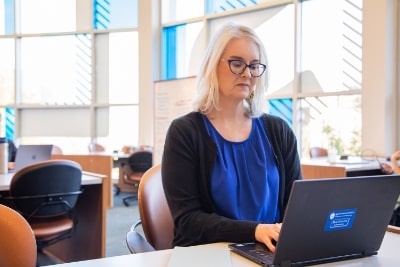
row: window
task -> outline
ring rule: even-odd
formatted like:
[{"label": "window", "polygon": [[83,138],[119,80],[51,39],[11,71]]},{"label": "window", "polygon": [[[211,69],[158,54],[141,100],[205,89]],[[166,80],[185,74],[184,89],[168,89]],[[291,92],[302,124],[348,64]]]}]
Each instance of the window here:
[{"label": "window", "polygon": [[14,74],[15,66],[15,43],[14,39],[10,38],[2,38],[0,41],[0,60],[1,64],[0,65],[0,105],[5,105],[14,103],[15,99],[15,93],[14,89],[15,85],[15,72]]},{"label": "window", "polygon": [[[268,112],[282,117],[292,126],[298,137],[300,151],[302,156],[309,156],[309,146],[335,147],[339,153],[359,154],[361,150],[361,129],[362,39],[362,0],[341,0],[337,1],[309,0],[283,4],[275,4],[269,1],[204,1],[206,14],[199,18],[199,14],[191,17],[177,18],[170,9],[163,9],[164,18],[169,16],[168,24],[163,27],[164,37],[162,41],[163,57],[162,72],[165,79],[179,78],[195,74],[198,69],[209,38],[222,24],[232,21],[252,27],[262,39],[267,50],[270,79],[266,97],[268,101]],[[191,31],[192,35],[187,34],[188,25],[194,25],[196,20],[202,26],[196,31]],[[186,62],[188,58],[192,58],[190,68]],[[354,123],[341,123],[346,118]],[[195,46],[185,46],[192,42]]]},{"label": "window", "polygon": [[301,75],[300,79],[302,92],[329,92],[353,90],[361,90],[362,59],[362,45],[361,34],[362,12],[360,3],[350,3],[350,1],[334,1],[315,0],[311,1],[303,1],[301,9]]},{"label": "window", "polygon": [[138,27],[138,0],[114,0],[110,1],[104,0],[94,0],[93,3],[93,28],[99,30],[110,29],[114,29],[133,28]]},{"label": "window", "polygon": [[138,145],[139,71],[138,64],[138,0],[114,0],[108,1],[74,0],[2,0],[0,4],[0,61],[6,64],[0,64],[0,111],[1,116],[0,133],[15,141],[17,145],[24,143],[53,143],[59,145],[65,153],[76,153],[87,152],[88,144],[93,140],[104,143],[108,151],[121,149],[123,145]]},{"label": "window", "polygon": [[204,0],[193,0],[189,1],[185,0],[161,0],[162,6],[162,22],[167,23],[173,21],[177,21],[191,18],[203,16],[204,14]]},{"label": "window", "polygon": [[16,23],[18,29],[16,33],[21,33],[25,34],[32,33],[59,32],[75,31],[76,27],[76,8],[75,1],[67,0],[56,0],[58,1],[50,0],[20,0],[21,4],[19,10],[20,14],[19,19],[21,20]]},{"label": "window", "polygon": [[15,6],[14,0],[0,0],[0,35],[9,34],[9,35],[14,33],[15,31],[14,18],[14,4]]},{"label": "window", "polygon": [[317,97],[306,97],[300,100],[300,108],[299,113],[301,117],[300,122],[300,126],[301,138],[299,138],[303,144],[302,155],[307,155],[309,152],[309,148],[315,146],[324,147],[330,150],[334,150],[340,155],[361,155],[361,96],[357,94],[355,95],[325,96]]},{"label": "window", "polygon": [[186,24],[170,27],[163,28],[163,42],[166,44],[163,47],[163,66],[165,66],[162,70],[162,79],[170,79],[187,77],[197,75],[198,67],[200,60],[199,54],[192,53],[192,51],[204,51],[204,43],[205,39],[202,34],[203,32],[203,22],[198,22],[196,23]]},{"label": "window", "polygon": [[207,12],[208,14],[219,13],[228,11],[232,10],[236,10],[247,7],[255,5],[260,1],[256,0],[208,0],[207,3]]},{"label": "window", "polygon": [[90,35],[84,34],[79,35],[63,35],[59,36],[27,37],[21,39],[21,75],[22,87],[21,104],[27,104],[58,105],[87,105],[91,103],[91,93],[92,87],[91,78],[91,44]]},{"label": "window", "polygon": [[101,34],[96,35],[96,58],[100,61],[108,62],[108,64],[98,64],[97,71],[97,102],[100,103],[123,104],[138,104],[138,83],[139,79],[138,58],[138,36],[137,32],[117,32],[119,33]]}]

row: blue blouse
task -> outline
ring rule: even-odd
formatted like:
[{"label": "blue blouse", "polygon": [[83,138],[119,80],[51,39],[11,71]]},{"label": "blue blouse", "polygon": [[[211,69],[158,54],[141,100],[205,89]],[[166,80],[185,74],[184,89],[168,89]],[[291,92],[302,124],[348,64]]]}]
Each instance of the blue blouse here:
[{"label": "blue blouse", "polygon": [[239,142],[232,142],[225,139],[220,135],[205,115],[203,116],[207,131],[216,144],[218,151],[218,155],[211,176],[211,189],[213,200],[219,214],[233,219],[246,220],[268,223],[276,223],[280,216],[278,208],[279,180],[279,175],[277,165],[267,133],[262,118],[253,118],[251,133],[247,140]]}]

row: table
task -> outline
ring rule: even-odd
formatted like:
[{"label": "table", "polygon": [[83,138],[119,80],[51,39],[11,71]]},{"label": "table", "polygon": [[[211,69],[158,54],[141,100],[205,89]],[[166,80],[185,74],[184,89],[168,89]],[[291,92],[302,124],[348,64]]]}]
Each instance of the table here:
[{"label": "table", "polygon": [[[110,183],[107,183],[107,186],[110,186],[112,192],[114,192],[114,185],[116,190],[115,194],[117,195],[121,192],[134,192],[132,185],[126,185],[123,181],[123,176],[122,165],[128,163],[128,159],[131,154],[125,153],[121,151],[115,151],[111,154],[107,152],[91,152],[90,157],[112,156],[112,166]],[[110,201],[109,207],[113,206],[113,200],[112,196],[106,198]],[[98,170],[94,171],[98,173]]]},{"label": "table", "polygon": [[105,176],[103,183],[104,183],[103,192],[103,200],[107,208],[111,208],[113,205],[113,184],[112,179],[113,159],[112,155],[99,152],[100,153],[80,154],[74,154],[76,155],[68,154],[62,154],[52,155],[52,159],[72,160],[80,164],[83,171],[85,171],[100,174]]},{"label": "table", "polygon": [[131,154],[122,152],[115,152],[112,154],[113,160],[113,166],[114,168],[118,168],[120,167],[122,163],[127,163],[128,159]]},{"label": "table", "polygon": [[[83,172],[82,179],[82,186],[83,192],[79,197],[76,205],[76,209],[78,224],[76,230],[71,238],[52,245],[44,250],[48,253],[64,262],[80,261],[105,257],[106,231],[106,206],[103,200],[104,182],[106,176],[94,173]],[[5,196],[9,196],[9,188],[13,173],[0,175],[0,195]],[[0,198],[0,204],[13,207],[11,200],[4,199]]]},{"label": "table", "polygon": [[[168,267],[168,262],[172,254],[172,250],[162,250],[159,251],[144,253],[120,256],[71,263],[65,264],[51,265],[54,267],[90,267],[88,266],[103,267],[115,266],[122,267],[146,267],[151,266],[164,267]],[[360,259],[356,259],[332,263],[323,264],[314,266],[334,267],[332,266],[351,267],[359,266],[390,267],[399,266],[400,260],[400,254],[398,250],[400,243],[400,235],[395,233],[387,232],[378,255],[373,256]],[[233,267],[260,267],[260,266],[232,252],[230,253]],[[227,249],[227,243],[216,243],[207,245],[205,246],[219,247],[223,247]]]},{"label": "table", "polygon": [[316,171],[327,175],[331,174],[333,175],[328,177],[337,177],[337,173],[341,172],[337,170],[341,168],[345,171],[345,176],[350,177],[359,176],[382,175],[380,167],[379,162],[384,162],[390,164],[386,159],[367,158],[355,158],[347,160],[339,160],[334,163],[329,163],[327,157],[317,157],[319,158],[305,159],[301,159],[301,165],[314,166],[315,168],[319,168],[323,169]]},{"label": "table", "polygon": [[106,208],[113,208],[113,184],[114,186],[113,177],[113,168],[119,168],[118,175],[119,177],[121,174],[119,166],[120,166],[122,162],[126,162],[129,156],[130,155],[120,152],[115,153],[101,152],[91,152],[88,154],[62,154],[52,155],[52,159],[65,159],[75,161],[81,165],[82,170],[95,173],[102,174],[106,176],[104,180],[104,186],[103,199],[106,204]]}]

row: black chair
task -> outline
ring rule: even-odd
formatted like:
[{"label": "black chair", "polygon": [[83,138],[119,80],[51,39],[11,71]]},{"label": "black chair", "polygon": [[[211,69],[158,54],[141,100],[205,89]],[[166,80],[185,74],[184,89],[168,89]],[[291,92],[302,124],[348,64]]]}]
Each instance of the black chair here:
[{"label": "black chair", "polygon": [[25,167],[16,172],[13,177],[10,184],[10,198],[15,208],[30,224],[36,239],[38,251],[57,242],[71,237],[77,223],[74,210],[78,197],[82,193],[81,188],[82,171],[81,167],[78,163],[68,160],[49,160],[33,164]]},{"label": "black chair", "polygon": [[133,189],[134,193],[133,195],[123,198],[123,202],[125,206],[129,206],[129,201],[133,199],[137,199],[137,192],[142,176],[148,169],[152,167],[152,151],[139,151],[134,153],[129,156],[126,163],[121,164],[122,172],[121,182],[129,186]]}]

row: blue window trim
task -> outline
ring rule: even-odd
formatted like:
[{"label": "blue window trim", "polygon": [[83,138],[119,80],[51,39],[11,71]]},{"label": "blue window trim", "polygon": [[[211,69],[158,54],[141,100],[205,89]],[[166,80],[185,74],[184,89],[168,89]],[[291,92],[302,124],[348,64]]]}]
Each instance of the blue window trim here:
[{"label": "blue window trim", "polygon": [[178,27],[180,27],[183,25],[177,25],[177,26],[165,28],[163,29],[162,40],[163,45],[162,58],[162,80],[169,79],[175,79],[177,74],[176,66],[177,62],[177,53],[176,49],[177,37],[177,33]]},{"label": "blue window trim", "polygon": [[108,29],[110,24],[110,2],[108,1],[102,1],[94,0],[93,3],[93,28],[99,30],[104,29]]},{"label": "blue window trim", "polygon": [[270,114],[278,116],[282,118],[292,127],[293,127],[293,100],[289,98],[285,98],[287,99],[272,99],[267,102],[269,102],[270,110]]},{"label": "blue window trim", "polygon": [[5,132],[6,138],[10,140],[14,140],[15,128],[15,112],[14,108],[5,107]]},{"label": "blue window trim", "polygon": [[15,18],[14,14],[15,4],[15,0],[5,0],[4,5],[5,3],[5,22],[5,34],[10,35],[14,34],[15,32],[15,22],[14,24]]}]

